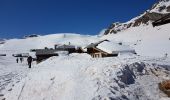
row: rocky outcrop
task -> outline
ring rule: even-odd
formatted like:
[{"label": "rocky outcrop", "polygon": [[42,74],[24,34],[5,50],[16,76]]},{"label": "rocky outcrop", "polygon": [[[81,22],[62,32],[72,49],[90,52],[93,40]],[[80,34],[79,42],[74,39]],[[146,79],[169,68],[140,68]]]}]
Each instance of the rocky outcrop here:
[{"label": "rocky outcrop", "polygon": [[159,89],[161,90],[170,97],[170,80],[165,80],[167,81],[164,81],[160,83],[159,84]]},{"label": "rocky outcrop", "polygon": [[38,37],[40,35],[34,34],[30,34],[32,35],[28,35],[23,37],[24,39],[29,38]]},{"label": "rocky outcrop", "polygon": [[127,24],[117,22],[112,24],[111,24],[107,30],[105,31],[104,35],[109,34],[107,33],[112,33],[116,34],[116,33],[121,31],[127,29]]},{"label": "rocky outcrop", "polygon": [[148,12],[147,11],[144,15],[136,20],[135,21],[133,25],[133,27],[139,26],[141,24],[146,24],[150,21],[155,21],[165,16],[166,16],[166,14],[162,14],[153,12],[152,13]]},{"label": "rocky outcrop", "polygon": [[0,44],[4,44],[5,43],[5,39],[0,39]]}]

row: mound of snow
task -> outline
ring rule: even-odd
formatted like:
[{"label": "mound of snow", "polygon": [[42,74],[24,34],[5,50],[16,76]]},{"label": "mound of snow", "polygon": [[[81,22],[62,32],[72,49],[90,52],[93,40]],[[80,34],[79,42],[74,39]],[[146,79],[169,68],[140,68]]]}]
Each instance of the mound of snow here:
[{"label": "mound of snow", "polygon": [[[164,68],[160,66],[155,64],[153,65],[152,59],[144,60],[136,57],[128,59],[122,58],[105,58],[95,59],[86,54],[73,54],[69,56],[53,57],[41,63],[33,68],[25,79],[15,86],[12,91],[5,95],[6,100],[36,100],[78,100],[88,100],[111,99],[122,100],[126,99],[133,100],[153,100],[151,99],[158,100],[165,98],[157,91],[158,87],[158,83],[162,80],[169,77],[168,71],[164,69]],[[151,63],[149,65],[148,61]]]}]

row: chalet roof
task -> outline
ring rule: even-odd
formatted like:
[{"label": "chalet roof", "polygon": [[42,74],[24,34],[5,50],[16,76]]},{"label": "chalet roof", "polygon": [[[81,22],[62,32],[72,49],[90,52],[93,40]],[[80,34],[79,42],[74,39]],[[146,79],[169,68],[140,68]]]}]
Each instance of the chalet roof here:
[{"label": "chalet roof", "polygon": [[28,57],[29,55],[29,53],[20,53],[18,54],[14,54],[11,56],[18,57]]},{"label": "chalet roof", "polygon": [[117,43],[109,41],[104,41],[101,43],[97,45],[99,46],[95,47],[109,54],[119,53],[124,52],[128,52],[135,53],[135,50],[126,45],[121,45]]},{"label": "chalet roof", "polygon": [[108,40],[104,40],[94,43],[92,43],[86,47],[84,48],[94,48],[98,50],[100,50],[104,52],[109,54],[113,54],[123,52],[128,52],[135,53],[135,50],[126,45],[124,45],[114,42],[112,42]]},{"label": "chalet roof", "polygon": [[86,48],[91,48],[95,47],[99,44],[105,41],[109,41],[107,40],[101,40],[103,41],[99,41],[95,43],[91,43],[91,44],[85,47]]}]

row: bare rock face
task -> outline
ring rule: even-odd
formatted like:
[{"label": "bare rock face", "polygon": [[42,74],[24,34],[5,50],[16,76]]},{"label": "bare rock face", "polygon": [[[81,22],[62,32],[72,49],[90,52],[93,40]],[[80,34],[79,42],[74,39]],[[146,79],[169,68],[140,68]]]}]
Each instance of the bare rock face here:
[{"label": "bare rock face", "polygon": [[151,13],[147,12],[147,13],[143,15],[143,16],[136,20],[135,19],[135,24],[134,22],[133,27],[139,26],[141,24],[146,24],[150,21],[155,21],[165,16],[167,14],[162,14],[153,12]]},{"label": "bare rock face", "polygon": [[5,39],[0,39],[0,44],[4,44],[5,43]]},{"label": "bare rock face", "polygon": [[26,38],[24,39],[29,38],[38,37],[40,35],[34,34],[32,34],[30,35],[25,36],[22,38]]},{"label": "bare rock face", "polygon": [[127,29],[127,24],[117,22],[112,24],[111,24],[107,30],[105,31],[104,35],[108,34],[109,33],[114,33],[115,34],[123,30]]},{"label": "bare rock face", "polygon": [[111,34],[117,34],[117,33],[127,29],[131,27],[137,27],[141,25],[142,24],[148,25],[150,21],[151,22],[155,21],[167,15],[167,13],[163,13],[163,11],[170,12],[170,5],[165,5],[160,3],[164,2],[162,3],[170,2],[170,0],[160,0],[160,1],[154,4],[151,8],[152,9],[150,9],[145,12],[140,16],[136,17],[133,21],[130,21],[126,23],[115,23],[111,24],[105,32],[104,35]]}]

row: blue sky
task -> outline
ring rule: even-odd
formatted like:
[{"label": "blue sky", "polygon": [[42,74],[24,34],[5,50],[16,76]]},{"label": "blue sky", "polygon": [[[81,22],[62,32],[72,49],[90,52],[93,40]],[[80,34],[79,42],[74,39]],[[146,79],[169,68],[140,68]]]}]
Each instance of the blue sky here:
[{"label": "blue sky", "polygon": [[112,22],[125,22],[138,15],[151,7],[157,0],[0,0],[0,38],[16,38],[14,37],[20,38],[28,34],[39,34],[44,35],[42,34],[61,33],[71,33],[88,34],[92,35],[97,34],[103,29],[108,27]]}]

